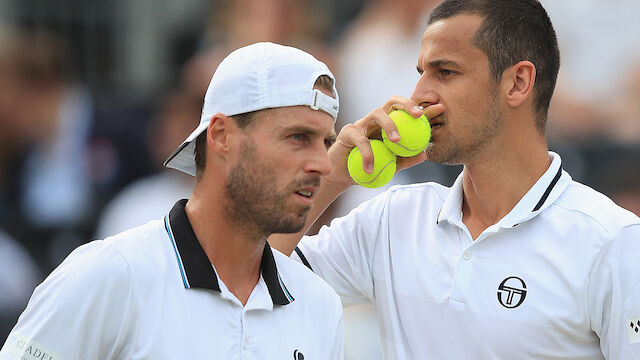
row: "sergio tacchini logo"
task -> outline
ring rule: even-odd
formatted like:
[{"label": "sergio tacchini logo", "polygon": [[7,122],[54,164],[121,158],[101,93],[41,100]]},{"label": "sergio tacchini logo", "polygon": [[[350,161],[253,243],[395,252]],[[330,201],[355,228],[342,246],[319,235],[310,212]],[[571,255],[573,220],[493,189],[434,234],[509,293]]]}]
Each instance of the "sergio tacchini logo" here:
[{"label": "sergio tacchini logo", "polygon": [[500,284],[498,288],[497,295],[499,303],[503,306],[507,308],[515,308],[521,305],[525,299],[527,293],[526,286],[525,282],[520,278],[515,276],[511,276],[503,280]]}]

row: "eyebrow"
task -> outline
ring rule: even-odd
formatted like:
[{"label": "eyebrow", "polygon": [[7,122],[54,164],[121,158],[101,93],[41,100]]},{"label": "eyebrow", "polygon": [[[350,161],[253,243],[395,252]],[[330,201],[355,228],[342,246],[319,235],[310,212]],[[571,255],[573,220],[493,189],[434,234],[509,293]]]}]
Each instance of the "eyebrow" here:
[{"label": "eyebrow", "polygon": [[291,133],[293,132],[298,133],[303,133],[307,134],[314,135],[318,133],[318,130],[314,128],[303,125],[296,125],[294,126],[288,127],[284,127],[283,130],[284,131]]},{"label": "eyebrow", "polygon": [[[437,60],[432,60],[427,63],[428,67],[435,68],[439,67],[448,66],[459,67],[458,63],[452,60],[442,59],[435,59]],[[424,70],[418,65],[416,67],[417,70],[421,75]]]},{"label": "eyebrow", "polygon": [[[283,129],[283,130],[288,133],[301,133],[311,135],[315,135],[319,133],[319,131],[315,128],[303,125],[295,125],[297,126],[287,127]],[[325,137],[325,141],[326,140],[332,143],[336,140],[337,136],[334,130],[330,134]]]},{"label": "eyebrow", "polygon": [[452,60],[440,59],[436,60],[434,60],[429,62],[428,65],[431,67],[450,66],[458,66],[458,63]]}]

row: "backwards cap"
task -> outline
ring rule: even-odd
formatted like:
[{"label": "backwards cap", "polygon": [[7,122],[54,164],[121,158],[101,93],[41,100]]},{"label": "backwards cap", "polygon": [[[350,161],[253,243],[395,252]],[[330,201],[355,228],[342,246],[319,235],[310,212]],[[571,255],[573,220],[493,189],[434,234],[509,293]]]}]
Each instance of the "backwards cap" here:
[{"label": "backwards cap", "polygon": [[[195,139],[206,130],[214,114],[219,113],[230,116],[271,108],[305,105],[315,110],[321,110],[331,115],[335,120],[338,114],[339,104],[335,82],[335,78],[326,65],[304,51],[295,48],[267,42],[261,42],[237,49],[228,55],[219,65],[212,78],[205,96],[200,123],[197,127],[165,162],[164,166],[182,171],[193,176],[196,174],[195,155]],[[323,74],[333,79],[333,90],[334,98],[313,87],[316,81]]]}]

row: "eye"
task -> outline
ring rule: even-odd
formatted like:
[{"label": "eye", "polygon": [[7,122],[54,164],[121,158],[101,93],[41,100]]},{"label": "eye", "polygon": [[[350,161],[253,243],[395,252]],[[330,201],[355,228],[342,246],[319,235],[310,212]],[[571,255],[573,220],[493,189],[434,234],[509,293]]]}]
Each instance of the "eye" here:
[{"label": "eye", "polygon": [[308,139],[307,134],[297,133],[295,134],[290,135],[290,139],[291,139],[296,142],[306,142]]},{"label": "eye", "polygon": [[456,73],[457,72],[447,69],[440,69],[439,72],[440,76],[444,78],[450,77]]}]

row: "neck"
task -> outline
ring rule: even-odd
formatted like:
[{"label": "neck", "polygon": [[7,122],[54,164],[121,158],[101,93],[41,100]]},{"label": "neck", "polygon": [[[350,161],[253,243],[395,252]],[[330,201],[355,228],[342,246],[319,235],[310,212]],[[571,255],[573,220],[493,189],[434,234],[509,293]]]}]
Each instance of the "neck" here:
[{"label": "neck", "polygon": [[228,221],[225,215],[224,202],[219,198],[219,194],[224,194],[223,189],[210,190],[209,186],[197,182],[192,196],[184,207],[195,234],[209,260],[216,268],[219,278],[234,295],[245,305],[251,293],[259,280],[260,274],[260,268],[266,237],[251,235],[241,231],[240,227]]},{"label": "neck", "polygon": [[463,167],[463,220],[474,240],[488,227],[496,223],[510,212],[548,168],[551,162],[547,149],[546,141],[543,136],[524,136],[521,132],[519,135],[513,134],[502,137],[509,140],[500,144],[492,144],[495,151],[485,151]]}]

